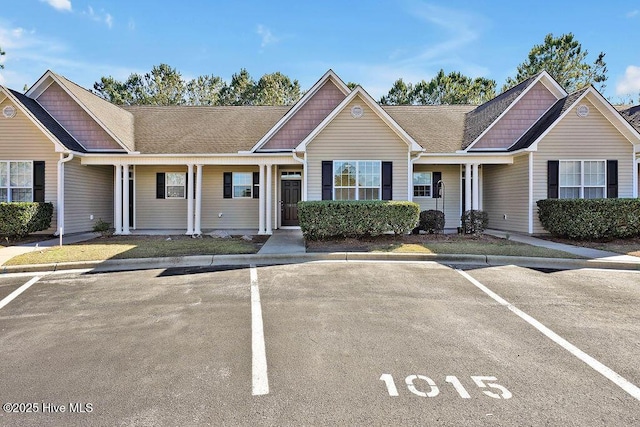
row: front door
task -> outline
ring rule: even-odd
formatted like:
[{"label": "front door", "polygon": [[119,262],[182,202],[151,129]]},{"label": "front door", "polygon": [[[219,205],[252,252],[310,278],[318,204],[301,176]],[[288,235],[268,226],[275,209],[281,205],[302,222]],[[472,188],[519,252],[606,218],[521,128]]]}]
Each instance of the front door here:
[{"label": "front door", "polygon": [[301,180],[294,180],[288,179],[281,181],[282,194],[281,195],[282,204],[281,211],[281,226],[299,226],[297,204],[301,199]]}]

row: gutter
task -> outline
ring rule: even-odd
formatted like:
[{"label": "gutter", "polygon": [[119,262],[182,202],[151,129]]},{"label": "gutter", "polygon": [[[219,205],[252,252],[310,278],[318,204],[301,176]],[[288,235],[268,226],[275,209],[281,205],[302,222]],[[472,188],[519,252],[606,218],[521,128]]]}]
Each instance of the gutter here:
[{"label": "gutter", "polygon": [[58,179],[57,184],[57,230],[55,234],[60,237],[60,241],[62,244],[62,239],[64,232],[64,163],[71,161],[74,157],[74,153],[69,152],[67,157],[64,157],[64,153],[60,153],[60,160],[58,161],[57,168]]}]

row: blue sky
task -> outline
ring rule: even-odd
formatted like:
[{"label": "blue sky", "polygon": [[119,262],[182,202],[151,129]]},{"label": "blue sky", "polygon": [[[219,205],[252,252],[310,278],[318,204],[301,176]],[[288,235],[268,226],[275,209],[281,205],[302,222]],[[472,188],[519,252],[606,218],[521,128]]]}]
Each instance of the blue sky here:
[{"label": "blue sky", "polygon": [[256,80],[265,73],[278,71],[299,80],[303,89],[309,89],[330,67],[344,80],[359,83],[376,99],[387,92],[397,77],[412,82],[431,78],[439,69],[495,79],[500,87],[526,57],[532,46],[541,43],[547,33],[559,34],[572,32],[588,51],[591,62],[601,50],[605,52],[609,78],[604,94],[614,102],[623,101],[628,93],[637,101],[640,90],[640,3],[628,1],[570,1],[538,2],[539,6],[512,1],[473,1],[368,0],[357,2],[325,0],[321,1],[91,0],[2,0],[0,11],[0,45],[6,53],[2,60],[6,68],[0,72],[0,83],[18,90],[35,82],[48,68],[88,88],[103,75],[124,79],[132,72],[145,73],[154,65],[166,63],[178,69],[186,79],[205,74],[217,75],[227,80],[244,66]]}]

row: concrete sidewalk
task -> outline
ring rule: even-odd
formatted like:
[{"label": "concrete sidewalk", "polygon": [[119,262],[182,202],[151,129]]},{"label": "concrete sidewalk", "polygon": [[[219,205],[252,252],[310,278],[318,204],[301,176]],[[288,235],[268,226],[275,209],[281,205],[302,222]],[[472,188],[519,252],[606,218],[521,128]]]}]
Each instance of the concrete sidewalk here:
[{"label": "concrete sidewalk", "polygon": [[559,243],[526,235],[495,230],[485,230],[485,234],[507,239],[507,234],[509,234],[508,239],[513,241],[527,244],[532,246],[545,247],[543,248],[558,250],[591,259],[596,259],[604,261],[633,262],[640,262],[640,258],[635,256],[623,255],[617,253],[566,244]]},{"label": "concrete sidewalk", "polygon": [[272,235],[258,252],[258,255],[273,254],[287,254],[296,255],[306,253],[306,247],[302,232],[300,229],[280,229],[274,231]]}]

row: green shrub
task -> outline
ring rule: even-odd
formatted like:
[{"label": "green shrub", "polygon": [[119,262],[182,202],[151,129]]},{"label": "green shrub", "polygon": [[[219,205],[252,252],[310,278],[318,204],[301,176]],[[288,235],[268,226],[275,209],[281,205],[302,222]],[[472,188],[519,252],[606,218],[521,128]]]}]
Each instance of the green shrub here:
[{"label": "green shrub", "polygon": [[53,207],[52,203],[21,202],[13,202],[9,203],[3,202],[0,205],[0,235],[11,237],[22,237],[34,232],[48,229],[51,225],[53,211]]},{"label": "green shrub", "polygon": [[640,199],[546,199],[537,201],[540,222],[545,229],[553,235],[581,240],[591,240],[621,238],[640,236]]},{"label": "green shrub", "polygon": [[335,237],[351,237],[374,236],[393,231],[396,235],[406,233],[412,229],[418,223],[419,205],[412,202],[378,201],[311,201],[311,202],[298,202],[298,213],[301,229],[306,239],[313,240]]},{"label": "green shrub", "polygon": [[443,211],[437,210],[426,210],[419,213],[419,228],[431,234],[441,232],[444,230],[445,224],[445,215]]},{"label": "green shrub", "polygon": [[468,234],[472,234],[477,235],[482,234],[487,227],[488,223],[488,215],[486,212],[479,210],[466,210],[461,217],[463,233]]},{"label": "green shrub", "polygon": [[93,227],[93,231],[96,232],[101,233],[102,237],[114,235],[113,234],[113,230],[108,222],[104,221],[100,218],[95,223]]}]

